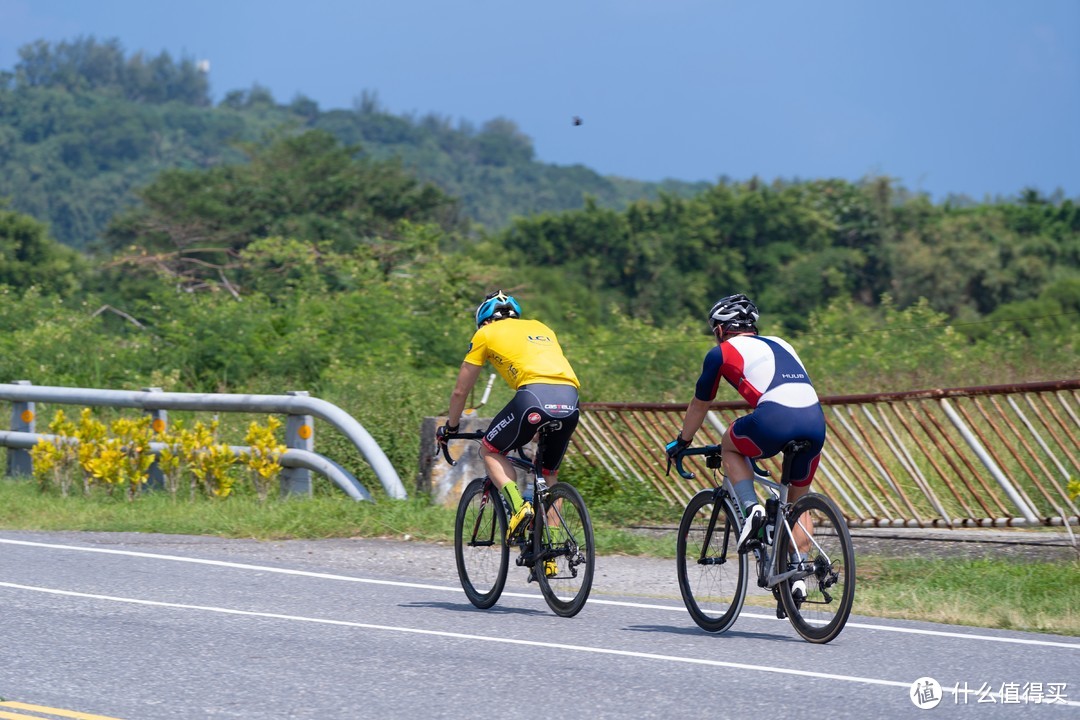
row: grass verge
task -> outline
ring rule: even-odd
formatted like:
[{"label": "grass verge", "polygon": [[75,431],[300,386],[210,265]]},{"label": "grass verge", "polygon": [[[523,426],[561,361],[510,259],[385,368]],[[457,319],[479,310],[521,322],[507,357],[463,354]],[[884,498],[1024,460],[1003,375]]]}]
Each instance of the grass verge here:
[{"label": "grass verge", "polygon": [[[259,503],[254,497],[240,495],[224,501],[202,498],[174,501],[163,493],[148,493],[131,502],[98,492],[88,497],[64,497],[40,492],[32,482],[0,480],[0,530],[136,532],[201,535],[268,540],[349,537],[407,538],[423,541],[452,542],[454,512],[419,496],[401,502],[358,503],[335,495]],[[1080,611],[1075,600],[1080,596],[1080,561],[1037,562],[994,559],[858,557],[855,614],[1080,636]],[[674,558],[674,537],[646,536],[621,529],[609,507],[595,511],[597,548],[602,553]]]},{"label": "grass verge", "polygon": [[1080,636],[1080,561],[1046,562],[1014,561],[1002,559],[932,559],[861,557],[857,559],[857,576],[855,612],[875,616],[923,620],[935,622]]}]

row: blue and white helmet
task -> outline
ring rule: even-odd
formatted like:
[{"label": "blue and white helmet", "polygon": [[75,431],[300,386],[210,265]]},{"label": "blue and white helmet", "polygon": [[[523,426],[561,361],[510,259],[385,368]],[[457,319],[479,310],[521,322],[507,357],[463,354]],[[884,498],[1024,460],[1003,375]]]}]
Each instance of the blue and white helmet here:
[{"label": "blue and white helmet", "polygon": [[489,320],[499,320],[509,318],[519,318],[521,314],[521,307],[515,298],[504,294],[500,289],[487,295],[484,301],[478,306],[475,315],[477,329],[485,322]]},{"label": "blue and white helmet", "polygon": [[709,313],[710,326],[715,330],[719,325],[726,331],[738,332],[743,331],[757,331],[756,324],[759,317],[759,312],[756,306],[743,294],[734,294],[721,299],[712,307]]}]

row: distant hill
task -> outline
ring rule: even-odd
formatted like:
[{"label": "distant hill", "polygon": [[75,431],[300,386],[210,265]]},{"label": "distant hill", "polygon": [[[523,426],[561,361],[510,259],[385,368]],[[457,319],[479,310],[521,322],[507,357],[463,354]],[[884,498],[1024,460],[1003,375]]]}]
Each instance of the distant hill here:
[{"label": "distant hill", "polygon": [[229,92],[216,106],[210,101],[206,76],[192,60],[124,52],[116,40],[80,39],[53,45],[39,40],[20,49],[20,60],[11,71],[0,72],[0,198],[7,198],[9,207],[48,223],[52,235],[65,244],[82,250],[91,247],[117,212],[135,202],[133,190],[148,183],[163,169],[207,167],[244,160],[237,143],[257,141],[272,133],[322,129],[378,159],[396,157],[422,180],[429,180],[457,199],[466,218],[492,232],[507,227],[514,217],[584,207],[584,198],[591,195],[600,207],[620,209],[637,199],[656,199],[661,193],[690,198],[709,187],[709,183],[647,182],[601,175],[581,165],[561,166],[537,161],[531,141],[512,120],[497,117],[478,128],[434,115],[419,117],[395,115],[381,109],[374,94],[365,94],[351,110],[321,110],[314,101],[301,97],[283,105],[261,86]]}]

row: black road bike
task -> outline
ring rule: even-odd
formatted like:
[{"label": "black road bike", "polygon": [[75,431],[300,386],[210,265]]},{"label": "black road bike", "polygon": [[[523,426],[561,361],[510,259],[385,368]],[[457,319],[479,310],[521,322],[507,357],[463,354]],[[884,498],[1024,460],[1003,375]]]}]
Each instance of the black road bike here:
[{"label": "black road bike", "polygon": [[[770,590],[777,603],[777,618],[787,617],[800,636],[812,643],[828,643],[841,632],[851,612],[855,588],[855,554],[846,521],[833,501],[819,493],[808,493],[793,503],[787,502],[791,456],[804,448],[798,440],[786,445],[780,483],[770,481],[768,472],[753,462],[754,481],[767,490],[766,521],[762,535],[747,553],[740,554],[736,546],[745,518],[730,481],[725,475],[717,487],[701,490],[690,500],[682,516],[677,537],[677,568],[679,585],[684,603],[697,625],[706,631],[720,633],[731,627],[741,611],[747,594],[751,558],[756,558],[757,586]],[[682,467],[685,456],[702,455],[715,480],[721,476],[721,446],[712,445],[685,449],[673,459],[680,476],[690,479],[695,475]],[[793,561],[792,552],[799,549],[805,557]]]},{"label": "black road bike", "polygon": [[[511,548],[517,549],[516,565],[530,568],[529,582],[536,581],[549,607],[560,616],[571,617],[580,612],[590,593],[594,573],[595,553],[592,523],[583,498],[573,486],[564,481],[548,486],[544,480],[540,464],[541,451],[548,433],[558,427],[553,421],[539,428],[536,450],[531,458],[522,449],[507,457],[515,466],[526,472],[531,484],[534,517],[517,528],[511,537],[507,533],[509,510],[502,494],[488,477],[474,478],[464,488],[457,508],[454,537],[456,565],[462,586],[471,603],[479,609],[488,609],[498,601],[506,583]],[[446,440],[464,439],[481,440],[484,432],[459,432],[446,434]],[[447,445],[442,444],[442,453],[447,462],[454,466]]]}]

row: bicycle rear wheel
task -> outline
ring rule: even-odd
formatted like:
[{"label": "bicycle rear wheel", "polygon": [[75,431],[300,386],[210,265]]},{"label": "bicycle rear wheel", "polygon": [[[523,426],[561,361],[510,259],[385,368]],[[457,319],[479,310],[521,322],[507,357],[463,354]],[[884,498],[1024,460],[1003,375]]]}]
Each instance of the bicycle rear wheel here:
[{"label": "bicycle rear wheel", "polygon": [[534,572],[542,593],[549,607],[557,614],[564,617],[572,617],[582,609],[590,593],[594,573],[595,553],[593,530],[589,513],[579,492],[566,482],[558,482],[549,489],[543,502],[544,512],[538,512],[535,522],[534,543]]},{"label": "bicycle rear wheel", "polygon": [[[802,544],[807,547],[807,559],[802,565],[812,572],[802,580],[806,586],[806,598],[798,603],[792,595],[790,581],[782,583],[779,589],[782,604],[795,630],[807,641],[820,644],[829,642],[837,636],[843,628],[851,612],[855,589],[855,558],[853,545],[846,521],[836,505],[824,495],[810,493],[801,498],[793,505],[787,521],[798,543],[803,532],[812,539],[808,544],[803,539]],[[786,552],[795,546],[785,526],[778,528],[776,543],[777,552]]]},{"label": "bicycle rear wheel", "polygon": [[678,581],[684,604],[697,625],[706,631],[717,633],[725,631],[734,623],[744,603],[749,575],[749,555],[737,553],[738,518],[727,494],[715,489],[706,489],[697,493],[689,502],[683,514],[678,531],[676,552]]},{"label": "bicycle rear wheel", "polygon": [[486,609],[495,604],[504,588],[508,572],[509,548],[506,543],[507,519],[501,498],[493,483],[485,478],[478,478],[471,481],[464,490],[459,503],[455,523],[455,558],[461,584],[470,602],[479,609]]}]

